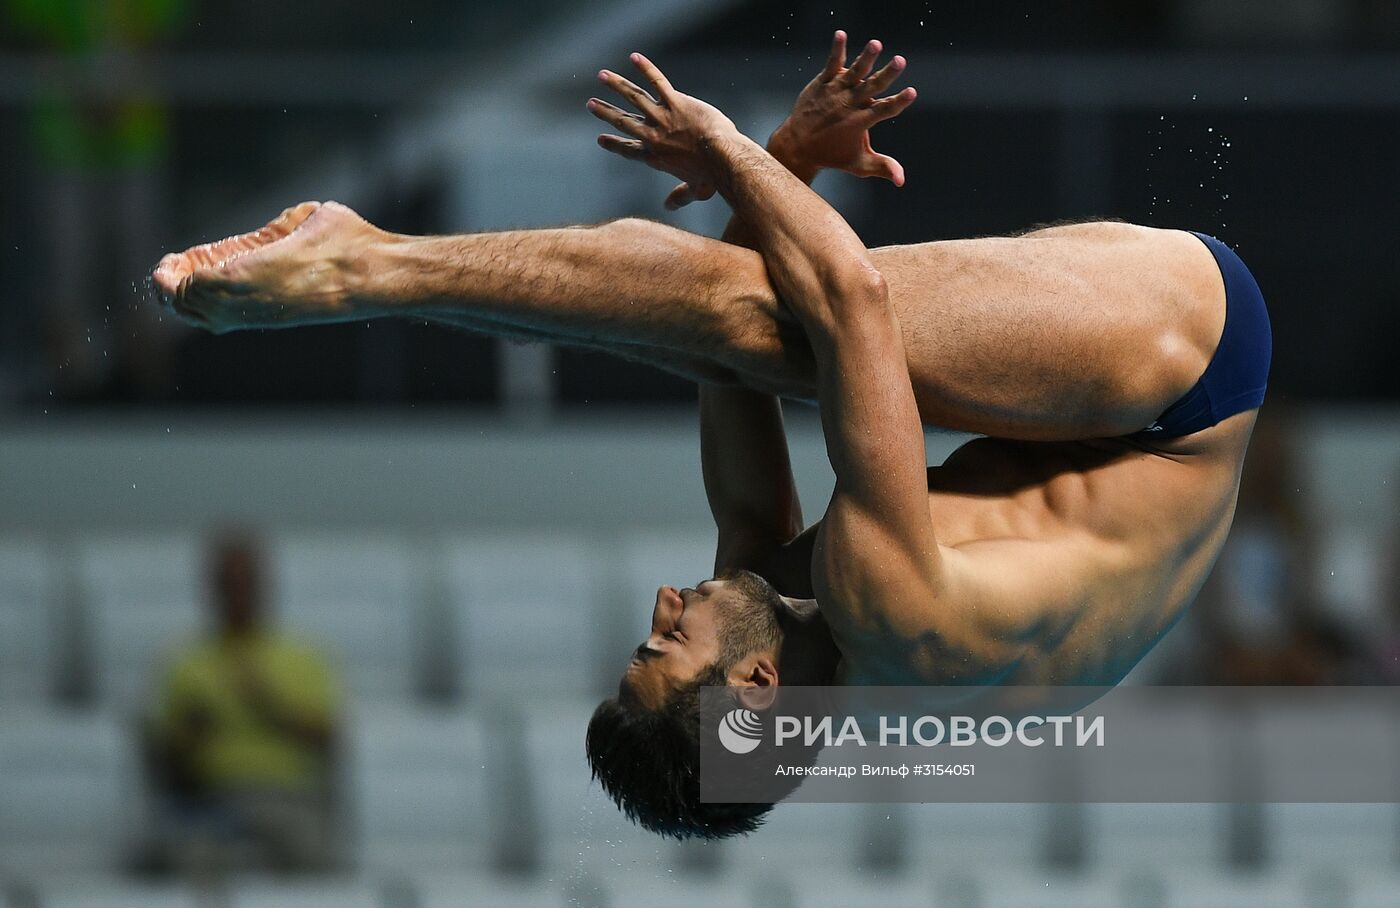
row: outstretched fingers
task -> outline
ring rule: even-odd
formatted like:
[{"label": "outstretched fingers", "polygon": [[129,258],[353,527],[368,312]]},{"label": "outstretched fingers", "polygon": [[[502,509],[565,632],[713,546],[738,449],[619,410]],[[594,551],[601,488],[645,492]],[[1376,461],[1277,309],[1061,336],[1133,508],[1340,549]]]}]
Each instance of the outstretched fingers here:
[{"label": "outstretched fingers", "polygon": [[614,135],[605,134],[598,137],[598,144],[604,149],[630,160],[643,160],[646,155],[646,150],[641,141],[637,139],[629,139]]},{"label": "outstretched fingers", "polygon": [[605,69],[599,72],[599,79],[615,91],[646,116],[660,107],[659,102],[649,93],[621,75]]},{"label": "outstretched fingers", "polygon": [[896,117],[909,107],[917,98],[917,91],[912,87],[908,87],[896,94],[881,98],[873,102],[867,109],[867,115],[871,125]]},{"label": "outstretched fingers", "polygon": [[829,55],[822,73],[823,78],[829,80],[839,75],[845,67],[847,55],[847,34],[841,30],[837,30],[834,34]]},{"label": "outstretched fingers", "polygon": [[889,63],[871,76],[860,85],[860,95],[865,98],[873,98],[879,95],[889,88],[899,77],[905,69],[907,62],[904,56],[896,55]]},{"label": "outstretched fingers", "polygon": [[651,84],[662,104],[670,105],[676,93],[667,78],[656,65],[643,54],[634,52],[630,55],[630,59]]},{"label": "outstretched fingers", "polygon": [[635,138],[644,138],[646,130],[646,121],[642,116],[626,111],[598,98],[591,98],[586,106],[595,116],[619,130]]},{"label": "outstretched fingers", "polygon": [[857,85],[869,76],[882,49],[882,45],[880,41],[872,39],[865,46],[861,53],[842,77],[846,85]]}]

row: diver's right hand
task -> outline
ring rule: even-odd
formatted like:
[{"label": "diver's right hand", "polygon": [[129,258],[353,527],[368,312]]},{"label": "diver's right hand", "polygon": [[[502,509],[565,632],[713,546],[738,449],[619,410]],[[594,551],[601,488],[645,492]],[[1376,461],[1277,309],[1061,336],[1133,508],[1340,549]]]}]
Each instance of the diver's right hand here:
[{"label": "diver's right hand", "polygon": [[161,303],[192,323],[218,334],[240,329],[280,327],[351,320],[374,315],[360,290],[366,271],[365,252],[392,236],[367,222],[351,209],[336,202],[306,202],[288,209],[260,230],[164,256],[150,278]]}]

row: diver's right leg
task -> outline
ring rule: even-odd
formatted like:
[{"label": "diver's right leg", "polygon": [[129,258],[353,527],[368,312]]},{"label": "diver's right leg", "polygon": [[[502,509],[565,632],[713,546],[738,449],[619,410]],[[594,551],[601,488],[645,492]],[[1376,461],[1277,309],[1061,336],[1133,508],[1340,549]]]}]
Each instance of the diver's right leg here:
[{"label": "diver's right leg", "polygon": [[[811,400],[816,372],[807,338],[776,296],[761,257],[753,251],[648,221],[627,219],[597,226],[434,237],[399,237],[377,229],[343,206],[307,204],[290,210],[260,232],[165,258],[154,276],[166,302],[192,320],[216,331],[399,315],[449,321],[492,333],[523,334],[609,350],[702,380],[736,380],[760,390]],[[1061,439],[1102,437],[1141,429],[1190,386],[1208,361],[1223,313],[1217,270],[1209,252],[1189,234],[1107,224],[1084,235],[943,242],[870,250],[899,318],[916,397],[925,423],[1012,438]],[[1205,319],[1195,340],[1178,336],[1180,325],[1201,323]],[[1189,312],[1175,301],[1204,298],[1204,310]]]},{"label": "diver's right leg", "polygon": [[652,222],[626,219],[595,226],[428,237],[396,236],[374,228],[343,205],[309,203],[289,210],[260,231],[165,257],[153,276],[163,301],[191,321],[217,332],[258,327],[280,327],[398,315],[448,323],[487,333],[605,349],[703,380],[737,380],[776,393],[809,397],[813,371],[806,341],[795,321],[784,317],[758,253]]}]

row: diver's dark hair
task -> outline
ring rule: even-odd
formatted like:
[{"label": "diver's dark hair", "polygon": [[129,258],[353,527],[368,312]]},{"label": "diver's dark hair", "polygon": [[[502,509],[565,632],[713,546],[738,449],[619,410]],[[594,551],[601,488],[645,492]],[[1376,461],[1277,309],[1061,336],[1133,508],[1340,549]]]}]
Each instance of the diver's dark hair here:
[{"label": "diver's dark hair", "polygon": [[717,839],[754,831],[774,804],[722,803],[701,803],[699,789],[700,688],[726,684],[728,668],[714,664],[695,679],[675,688],[661,709],[649,710],[635,702],[625,703],[616,697],[605,701],[597,707],[587,729],[586,748],[594,777],[629,819],[658,834],[680,840],[691,838]]},{"label": "diver's dark hair", "polygon": [[[760,826],[774,803],[701,803],[699,788],[700,729],[702,722],[715,721],[725,712],[713,703],[702,717],[700,691],[704,686],[726,686],[729,672],[742,657],[766,646],[780,646],[782,635],[774,617],[771,628],[756,620],[732,620],[720,628],[720,654],[715,663],[701,670],[695,679],[673,687],[660,709],[648,709],[631,699],[612,698],[600,704],[589,723],[585,747],[594,777],[629,819],[658,834],[679,839],[697,838],[716,839],[752,832]],[[747,603],[777,609],[782,598],[765,579],[744,570],[720,574]]]}]

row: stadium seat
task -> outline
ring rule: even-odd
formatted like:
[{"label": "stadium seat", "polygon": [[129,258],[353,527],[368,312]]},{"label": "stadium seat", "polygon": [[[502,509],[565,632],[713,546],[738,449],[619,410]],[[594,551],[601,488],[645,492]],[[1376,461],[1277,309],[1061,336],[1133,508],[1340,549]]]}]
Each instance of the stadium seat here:
[{"label": "stadium seat", "polygon": [[579,904],[605,904],[613,908],[646,908],[663,905],[667,908],[713,908],[719,906],[738,908],[757,908],[760,904],[755,880],[717,878],[675,872],[672,868],[658,866],[653,868],[637,868],[628,872],[604,876],[596,883],[597,891],[595,899],[587,887],[578,892]]},{"label": "stadium seat", "polygon": [[484,905],[493,908],[564,908],[569,904],[582,904],[577,900],[571,903],[568,898],[568,881],[526,880],[484,872],[470,875],[465,874],[420,876],[414,878],[413,883],[419,898],[418,908],[479,908]]},{"label": "stadium seat", "polygon": [[359,700],[409,700],[421,679],[415,674],[423,598],[421,563],[403,539],[375,535],[277,534],[266,541],[265,549],[269,559],[269,594],[281,626],[301,641],[325,651],[350,695]]},{"label": "stadium seat", "polygon": [[1392,868],[1387,871],[1368,873],[1362,872],[1344,880],[1350,890],[1349,908],[1393,908],[1397,903],[1400,892],[1400,871]]},{"label": "stadium seat", "polygon": [[[1394,723],[1377,721],[1376,709],[1316,690],[1290,692],[1257,716],[1255,752],[1266,756],[1259,774],[1274,798],[1285,798],[1296,791],[1283,790],[1282,769],[1295,754],[1306,754],[1310,742],[1341,742],[1345,752],[1363,755],[1373,768],[1364,774],[1329,768],[1327,782],[1334,786],[1372,776],[1370,782],[1355,789],[1359,799],[1376,790],[1393,794],[1393,767],[1400,763],[1400,741]],[[1335,868],[1349,873],[1370,872],[1393,866],[1400,851],[1400,806],[1368,803],[1275,803],[1262,806],[1264,856],[1276,867],[1306,869]]]},{"label": "stadium seat", "polygon": [[1227,806],[1215,804],[1148,803],[1144,804],[1094,804],[1084,806],[1088,823],[1088,851],[1086,856],[1091,865],[1115,869],[1131,869],[1168,863],[1172,866],[1212,867],[1227,860]]},{"label": "stadium seat", "polygon": [[0,862],[10,870],[54,871],[75,868],[103,869],[115,866],[122,857],[134,816],[137,775],[131,739],[114,719],[104,715],[7,708],[0,740]]},{"label": "stadium seat", "polygon": [[[1212,867],[1227,860],[1228,809],[1213,803],[1092,803],[1082,807],[1086,821],[1086,858],[1091,864],[1117,870],[1166,865],[1173,866]],[[1219,718],[1169,690],[1139,690],[1138,699],[1150,703],[1151,713],[1175,731],[1172,748],[1160,750],[1126,741],[1113,768],[1127,767],[1133,786],[1140,785],[1144,794],[1165,790],[1192,791],[1215,796],[1225,793],[1228,764],[1228,748]]]},{"label": "stadium seat", "polygon": [[810,859],[805,866],[794,866],[785,871],[790,887],[791,903],[802,908],[848,908],[860,905],[878,905],[884,908],[919,908],[942,903],[935,901],[936,893],[933,883],[922,874],[911,874],[894,877],[864,875],[852,871],[841,863]]},{"label": "stadium seat", "polygon": [[77,568],[83,619],[91,657],[93,690],[100,701],[127,711],[145,707],[167,659],[178,646],[198,636],[205,625],[207,595],[204,581],[205,549],[194,535],[138,535],[84,541],[77,546]]},{"label": "stadium seat", "polygon": [[55,573],[48,546],[36,539],[9,538],[0,540],[0,704],[21,704],[39,702],[52,692],[54,683],[55,628],[61,605],[56,596]]},{"label": "stadium seat", "polygon": [[1282,868],[1333,869],[1349,874],[1373,873],[1394,866],[1400,853],[1400,806],[1393,804],[1272,804],[1263,806],[1265,854],[1271,865]]},{"label": "stadium seat", "polygon": [[[862,862],[879,857],[871,854],[872,845],[879,848],[883,823],[897,824],[892,830],[907,830],[902,824],[901,805],[792,803],[779,803],[767,816],[761,829],[751,837],[727,842],[728,858],[732,866],[757,874],[785,873],[807,866],[813,854],[821,854],[830,866],[852,874]],[[906,840],[882,843],[887,845],[918,847]]]},{"label": "stadium seat", "polygon": [[43,908],[198,908],[200,902],[187,887],[164,885],[137,885],[120,878],[73,883],[67,881],[41,887],[39,894],[39,905]]},{"label": "stadium seat", "polygon": [[228,901],[228,908],[383,908],[382,893],[377,889],[363,883],[318,882],[276,884],[272,883],[248,884],[235,889]]},{"label": "stadium seat", "polygon": [[416,868],[451,867],[485,863],[492,838],[487,792],[489,782],[481,724],[474,718],[459,712],[381,707],[357,712],[350,721],[348,752],[351,806],[357,815],[360,867],[375,871],[395,871]]},{"label": "stadium seat", "polygon": [[1313,908],[1320,903],[1310,898],[1297,875],[1233,873],[1212,873],[1196,872],[1175,874],[1168,880],[1166,908]]},{"label": "stadium seat", "polygon": [[982,903],[989,906],[1016,906],[1020,908],[1117,908],[1134,902],[1126,898],[1121,884],[1111,878],[1101,876],[1051,873],[1028,875],[1023,872],[985,874],[980,887]]},{"label": "stadium seat", "polygon": [[1051,806],[1040,804],[987,804],[929,803],[908,805],[911,842],[910,860],[916,865],[936,871],[951,870],[979,870],[990,862],[1022,867],[1036,867],[1044,861],[1049,850]]},{"label": "stadium seat", "polygon": [[563,536],[500,535],[487,537],[456,537],[446,543],[446,592],[458,658],[458,684],[468,696],[534,697],[542,694],[572,696],[597,689],[597,643],[599,635],[603,569],[599,552],[580,539]]}]

